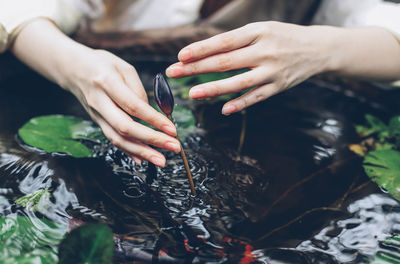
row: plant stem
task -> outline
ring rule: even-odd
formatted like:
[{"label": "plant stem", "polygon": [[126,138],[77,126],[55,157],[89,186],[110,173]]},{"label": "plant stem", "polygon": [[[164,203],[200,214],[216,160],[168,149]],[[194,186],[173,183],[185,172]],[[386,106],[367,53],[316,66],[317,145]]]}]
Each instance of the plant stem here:
[{"label": "plant stem", "polygon": [[[192,195],[196,195],[196,191],[195,189],[193,180],[191,172],[187,158],[183,148],[183,144],[180,141],[177,134],[176,138],[181,144],[181,150],[180,154],[182,158],[189,181]],[[166,116],[172,121],[173,121],[171,115]]]},{"label": "plant stem", "polygon": [[242,117],[242,123],[240,136],[238,148],[237,150],[239,156],[241,152],[242,151],[245,138],[246,133],[247,119],[246,110],[242,110],[244,111],[241,111]]},{"label": "plant stem", "polygon": [[294,190],[300,186],[308,182],[314,178],[329,170],[337,167],[355,159],[359,157],[355,156],[354,156],[347,159],[334,162],[331,164],[321,169],[302,179],[298,182],[291,186],[274,201],[263,213],[260,219],[264,219],[275,206],[285,198]]},{"label": "plant stem", "polygon": [[274,229],[268,233],[262,236],[255,241],[253,243],[258,246],[260,243],[261,242],[272,235],[293,224],[300,221],[301,219],[310,214],[317,211],[329,211],[341,213],[346,214],[346,212],[340,209],[332,207],[320,207],[318,208],[314,208],[307,211],[303,213],[295,218],[291,220],[287,223]]}]

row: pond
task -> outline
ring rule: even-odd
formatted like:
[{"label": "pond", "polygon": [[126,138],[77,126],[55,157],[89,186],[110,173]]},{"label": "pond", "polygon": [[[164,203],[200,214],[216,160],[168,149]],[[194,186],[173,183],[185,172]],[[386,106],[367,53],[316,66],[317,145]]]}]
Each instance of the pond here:
[{"label": "pond", "polygon": [[[13,58],[6,58],[9,72],[4,71],[0,80],[0,234],[3,244],[0,248],[0,263],[22,263],[24,257],[35,263],[57,263],[57,245],[67,231],[85,223],[99,222],[107,224],[112,230],[115,241],[113,263],[370,263],[378,253],[393,256],[393,264],[400,253],[398,244],[386,242],[388,238],[400,232],[400,203],[367,178],[362,166],[362,158],[350,151],[348,145],[361,141],[353,126],[364,122],[364,114],[372,114],[385,120],[399,112],[395,91],[383,91],[371,86],[337,80],[313,79],[240,113],[227,117],[220,115],[223,100],[196,102],[176,97],[176,103],[192,111],[197,125],[189,131],[184,143],[197,191],[197,196],[191,196],[186,174],[179,154],[163,152],[168,160],[166,168],[158,169],[145,163],[140,167],[120,151],[110,146],[98,149],[97,158],[75,158],[60,154],[46,154],[23,146],[17,135],[18,129],[33,117],[57,114],[69,115],[89,119],[84,110],[73,96],[16,63]],[[136,66],[150,97],[155,74],[165,69],[169,62],[138,62]],[[30,194],[40,194],[36,206],[24,206],[18,199]],[[46,251],[47,259],[38,257]]]}]

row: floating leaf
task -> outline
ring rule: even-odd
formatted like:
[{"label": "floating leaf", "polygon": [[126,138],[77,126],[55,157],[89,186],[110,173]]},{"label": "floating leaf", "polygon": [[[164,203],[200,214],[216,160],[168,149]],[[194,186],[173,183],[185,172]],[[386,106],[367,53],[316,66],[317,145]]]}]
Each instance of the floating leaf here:
[{"label": "floating leaf", "polygon": [[376,253],[375,258],[371,263],[376,264],[396,264],[400,263],[400,235],[399,235],[386,239],[383,243],[384,247],[386,248],[390,248],[390,250],[386,251],[381,250]]},{"label": "floating leaf", "polygon": [[393,150],[380,150],[376,151],[371,151],[364,159],[363,167],[367,175],[376,183],[381,187],[388,191],[394,198],[400,200],[400,152]]},{"label": "floating leaf", "polygon": [[48,202],[50,198],[50,192],[46,189],[41,189],[32,193],[19,198],[14,203],[19,204],[26,208],[32,208],[34,212],[39,210],[39,204]]},{"label": "floating leaf", "polygon": [[77,158],[86,157],[93,157],[93,152],[88,147],[81,142],[83,140],[99,143],[104,142],[105,138],[100,128],[90,121],[80,119],[75,117],[59,115],[50,115],[48,116],[42,116],[30,119],[25,125],[19,129],[18,134],[25,144],[37,148],[41,149],[49,153],[56,152],[65,153]]},{"label": "floating leaf", "polygon": [[0,218],[0,263],[5,264],[24,263],[53,264],[58,263],[57,250],[57,246],[62,239],[67,230],[66,226],[58,224],[46,219],[42,219],[23,216],[7,216]]},{"label": "floating leaf", "polygon": [[108,264],[112,263],[112,259],[114,246],[113,234],[109,227],[103,224],[85,224],[75,229],[70,233],[67,236],[61,243],[59,247],[59,264]]}]

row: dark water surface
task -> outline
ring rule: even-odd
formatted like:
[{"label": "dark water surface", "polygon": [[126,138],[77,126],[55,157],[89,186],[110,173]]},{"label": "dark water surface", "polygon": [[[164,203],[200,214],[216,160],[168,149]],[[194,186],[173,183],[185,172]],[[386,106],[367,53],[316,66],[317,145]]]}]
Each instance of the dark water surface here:
[{"label": "dark water surface", "polygon": [[[16,134],[18,129],[32,117],[49,114],[65,114],[89,118],[74,97],[29,71],[23,71],[0,80],[0,216],[24,215],[34,219],[43,216],[53,221],[70,226],[85,222],[105,222],[114,230],[116,243],[115,263],[227,263],[368,263],[377,251],[392,252],[381,244],[389,235],[400,232],[400,204],[367,180],[361,166],[361,160],[347,149],[347,144],[357,142],[358,138],[352,126],[362,122],[364,114],[369,113],[385,118],[396,111],[380,92],[376,94],[354,92],[341,83],[336,85],[325,81],[315,79],[248,109],[244,122],[241,114],[224,117],[219,113],[223,103],[201,104],[179,100],[177,104],[183,104],[193,109],[199,122],[199,130],[184,142],[199,196],[192,197],[180,155],[165,153],[169,162],[164,169],[136,165],[121,152],[113,148],[105,149],[96,159],[77,159],[60,155],[51,155],[31,152],[19,146]],[[19,197],[45,188],[50,189],[51,199],[35,213],[15,203]],[[138,68],[147,89],[151,90],[152,78],[165,65],[159,64],[142,64]],[[243,124],[247,127],[242,152],[238,154],[237,149]],[[31,233],[40,239],[41,225]]]}]

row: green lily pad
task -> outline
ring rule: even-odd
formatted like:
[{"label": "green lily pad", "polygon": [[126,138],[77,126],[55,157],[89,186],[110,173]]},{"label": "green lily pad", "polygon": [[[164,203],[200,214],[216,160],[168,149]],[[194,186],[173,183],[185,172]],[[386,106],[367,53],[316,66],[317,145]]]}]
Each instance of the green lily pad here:
[{"label": "green lily pad", "polygon": [[41,189],[32,193],[21,197],[16,200],[15,201],[16,204],[20,204],[26,208],[32,208],[34,212],[39,210],[39,204],[42,203],[47,203],[49,200],[51,195],[49,191],[46,189]]},{"label": "green lily pad", "polygon": [[70,233],[67,236],[61,243],[59,247],[59,264],[108,264],[112,263],[112,259],[114,246],[113,234],[109,227],[103,224],[86,224],[75,229]]},{"label": "green lily pad", "polygon": [[87,157],[91,157],[95,154],[86,145],[81,142],[83,140],[99,143],[104,142],[105,137],[102,133],[100,128],[93,123],[93,122],[70,116],[56,115],[34,117],[21,127],[18,132],[19,137],[28,145],[45,151],[49,153],[58,152],[65,153],[78,158]]},{"label": "green lily pad", "polygon": [[393,150],[378,150],[376,151],[371,151],[366,157],[365,155],[363,166],[366,173],[371,179],[373,181],[386,190],[396,199],[400,200],[400,152]]},{"label": "green lily pad", "polygon": [[61,225],[43,218],[31,218],[24,216],[7,216],[0,218],[0,263],[7,264],[24,263],[53,264],[58,263],[57,250],[57,246],[64,236],[67,230],[66,226]]}]

